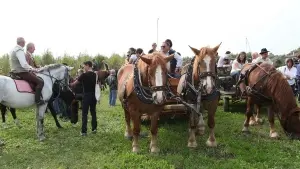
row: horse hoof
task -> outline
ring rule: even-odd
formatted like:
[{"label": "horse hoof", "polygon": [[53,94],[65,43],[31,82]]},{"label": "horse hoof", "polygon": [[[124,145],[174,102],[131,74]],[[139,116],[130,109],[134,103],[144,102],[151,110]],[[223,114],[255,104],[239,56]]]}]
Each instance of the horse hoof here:
[{"label": "horse hoof", "polygon": [[217,145],[216,141],[213,141],[207,140],[206,145],[209,147],[217,147]]},{"label": "horse hoof", "polygon": [[150,153],[159,153],[160,151],[160,149],[158,147],[154,146],[152,146],[150,151],[152,152]]},{"label": "horse hoof", "polygon": [[243,127],[242,132],[246,134],[250,134],[250,131],[248,127]]},{"label": "horse hoof", "polygon": [[250,126],[254,126],[257,125],[257,122],[253,120],[250,120],[249,124]]},{"label": "horse hoof", "polygon": [[264,119],[258,118],[257,117],[256,121],[258,124],[263,125],[264,121]]},{"label": "horse hoof", "polygon": [[40,136],[39,139],[40,142],[44,141],[46,138],[45,136]]},{"label": "horse hoof", "polygon": [[280,138],[279,137],[279,136],[277,132],[272,132],[271,134],[270,132],[270,137],[274,139]]},{"label": "horse hoof", "polygon": [[196,148],[197,146],[197,142],[195,141],[193,142],[188,142],[188,147],[191,148]]},{"label": "horse hoof", "polygon": [[133,146],[132,152],[134,153],[138,153],[140,151],[139,148],[140,147],[135,146],[134,148]]},{"label": "horse hoof", "polygon": [[9,128],[8,127],[6,123],[2,123],[2,127],[5,129]]}]

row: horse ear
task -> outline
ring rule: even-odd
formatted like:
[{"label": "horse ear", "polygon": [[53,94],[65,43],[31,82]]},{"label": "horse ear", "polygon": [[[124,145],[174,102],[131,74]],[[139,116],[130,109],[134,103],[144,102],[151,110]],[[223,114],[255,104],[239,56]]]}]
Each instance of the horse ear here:
[{"label": "horse ear", "polygon": [[140,59],[147,64],[150,65],[152,61],[152,59],[146,58],[144,54],[143,56],[140,56]]},{"label": "horse ear", "polygon": [[200,53],[200,50],[197,49],[190,46],[189,46],[196,56],[197,55]]},{"label": "horse ear", "polygon": [[176,55],[172,54],[171,55],[164,58],[165,61],[167,62],[171,61],[174,57]]},{"label": "horse ear", "polygon": [[216,53],[217,52],[219,48],[222,43],[222,41],[220,44],[213,48],[213,51]]}]

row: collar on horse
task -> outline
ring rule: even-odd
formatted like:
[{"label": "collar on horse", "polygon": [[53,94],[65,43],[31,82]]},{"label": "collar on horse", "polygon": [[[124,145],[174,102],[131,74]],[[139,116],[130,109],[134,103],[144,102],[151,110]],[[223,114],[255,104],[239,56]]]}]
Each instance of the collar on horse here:
[{"label": "collar on horse", "polygon": [[140,77],[140,73],[137,66],[139,59],[138,59],[134,65],[133,79],[134,83],[134,90],[139,100],[144,103],[149,104],[153,104],[152,93],[156,91],[170,91],[168,87],[166,86],[151,86],[150,81],[150,77],[148,77],[148,86],[146,87],[142,85]]},{"label": "collar on horse", "polygon": [[[274,71],[270,71],[268,72],[259,65],[263,62],[259,62],[261,63],[257,63],[250,67],[245,73],[244,77],[241,78],[237,84],[242,83],[240,82],[244,81],[246,86],[247,92],[249,94],[257,99],[261,102],[268,103],[273,102],[272,98],[263,94],[262,95],[262,91],[266,86],[267,81],[271,75],[277,72],[276,70]],[[265,73],[253,86],[249,86],[249,82],[248,80],[251,72],[255,70],[256,68],[260,68],[261,70],[265,72]],[[258,85],[259,83],[263,84],[259,86]]]}]

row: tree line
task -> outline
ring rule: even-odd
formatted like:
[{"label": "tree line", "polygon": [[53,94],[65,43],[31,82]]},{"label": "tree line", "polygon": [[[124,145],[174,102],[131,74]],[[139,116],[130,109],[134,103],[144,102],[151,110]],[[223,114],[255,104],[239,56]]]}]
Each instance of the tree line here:
[{"label": "tree line", "polygon": [[[34,55],[34,59],[37,65],[44,66],[49,64],[58,63],[65,63],[75,68],[71,71],[71,75],[75,75],[77,70],[79,69],[83,62],[88,60],[92,61],[93,59],[97,62],[100,63],[103,61],[108,64],[110,69],[118,69],[125,63],[126,55],[120,55],[115,53],[110,56],[110,57],[99,54],[93,56],[83,53],[81,53],[77,56],[70,56],[72,55],[65,54],[61,57],[54,57],[52,52],[49,49],[45,50],[43,54],[39,55]],[[286,55],[275,55],[271,53],[269,55],[270,59],[273,61],[275,66],[278,67],[284,65],[284,64],[286,57],[295,54],[300,53],[300,47],[297,49],[293,50]],[[0,57],[0,74],[2,75],[6,75],[10,72],[9,56],[10,55],[6,54]],[[193,56],[187,56],[183,57],[183,65],[190,63],[191,60]],[[235,59],[238,54],[239,53],[233,53],[230,57],[231,59]],[[251,60],[251,54],[249,51],[247,54],[247,59]],[[100,69],[105,69],[103,64],[100,64]]]}]

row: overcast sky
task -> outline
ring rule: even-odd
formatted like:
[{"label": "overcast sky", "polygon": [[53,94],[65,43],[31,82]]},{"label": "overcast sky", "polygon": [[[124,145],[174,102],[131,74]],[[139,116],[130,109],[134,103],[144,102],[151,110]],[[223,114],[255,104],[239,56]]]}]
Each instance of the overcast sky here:
[{"label": "overcast sky", "polygon": [[36,46],[36,54],[42,54],[46,48],[51,50],[55,56],[62,56],[65,52],[72,55],[78,55],[80,51],[94,55],[98,53],[110,56],[113,52],[121,54],[126,53],[129,47],[142,48],[147,52],[151,48],[151,44],[157,41],[157,18],[159,18],[158,47],[162,46],[161,42],[168,38],[173,41],[173,48],[184,56],[191,56],[192,53],[188,45],[198,48],[209,45],[214,46],[222,42],[219,53],[222,54],[229,50],[235,53],[246,50],[246,36],[248,40],[251,51],[258,51],[265,47],[275,54],[284,54],[300,46],[300,0],[180,0],[58,0],[0,0],[0,55],[10,52],[14,46],[18,36],[24,37],[27,42],[34,42]]}]

